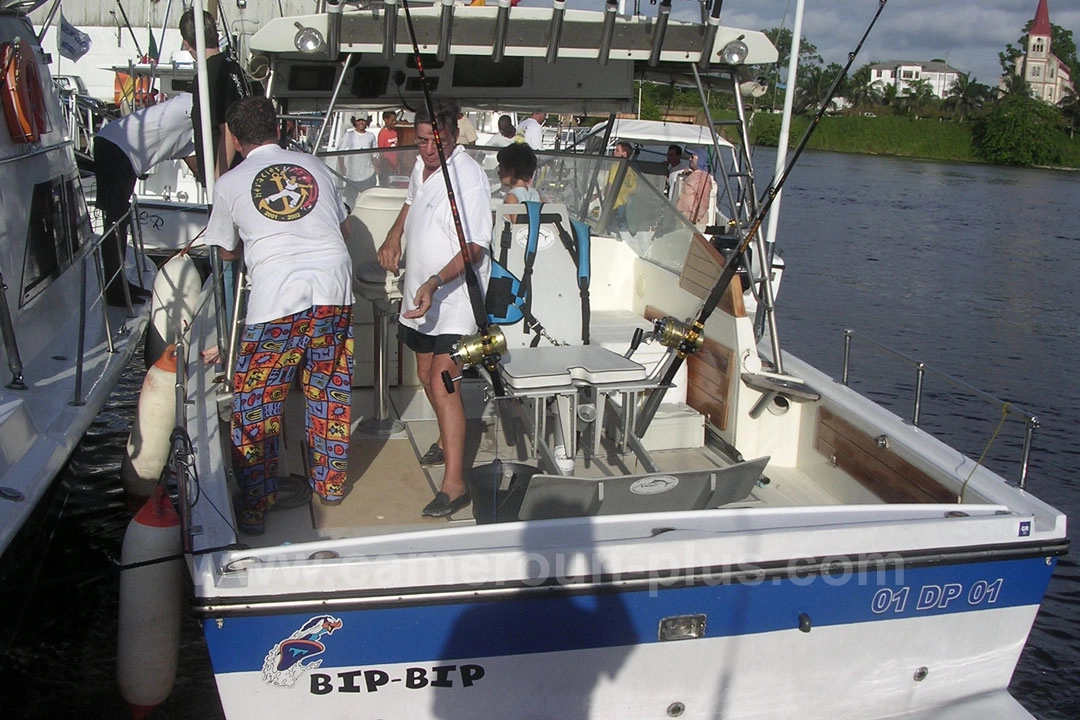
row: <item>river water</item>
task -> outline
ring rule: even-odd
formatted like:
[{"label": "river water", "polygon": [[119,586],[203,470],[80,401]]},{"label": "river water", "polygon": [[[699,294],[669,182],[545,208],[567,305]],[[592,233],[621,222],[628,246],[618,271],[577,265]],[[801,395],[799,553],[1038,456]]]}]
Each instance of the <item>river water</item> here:
[{"label": "river water", "polygon": [[[779,332],[784,348],[837,377],[842,369],[842,331],[848,327],[1039,416],[1028,480],[1029,490],[1075,517],[1080,516],[1080,414],[1080,382],[1071,364],[1080,354],[1080,294],[1075,276],[1080,270],[1080,174],[948,164],[825,153],[804,153],[785,188],[778,238],[788,269],[778,299]],[[52,519],[17,559],[6,558],[0,595],[0,703],[3,718],[130,718],[115,688],[115,620],[118,580],[111,572],[130,513],[122,502],[118,480],[119,465],[143,374],[136,362],[78,448],[47,509]],[[1061,560],[1012,683],[1013,693],[1041,720],[1073,720],[1080,716],[1080,571],[1075,550]],[[920,423],[976,458],[986,451],[986,463],[1008,477],[1018,478],[1022,425],[1010,421],[995,435],[1001,410],[957,395],[945,384],[929,378]],[[177,688],[153,718],[211,719],[222,717],[199,624],[187,616]],[[852,385],[905,417],[910,417],[914,371],[856,342],[852,364]],[[772,168],[773,159],[762,150],[756,159],[758,169]]]}]

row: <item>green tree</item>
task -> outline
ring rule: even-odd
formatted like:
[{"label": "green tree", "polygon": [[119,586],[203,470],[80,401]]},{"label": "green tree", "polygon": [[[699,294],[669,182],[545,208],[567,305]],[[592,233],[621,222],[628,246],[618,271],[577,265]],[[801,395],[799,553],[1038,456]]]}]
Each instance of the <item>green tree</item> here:
[{"label": "green tree", "polygon": [[[788,64],[792,45],[793,33],[789,28],[772,28],[761,31],[772,41],[778,52],[777,66],[786,69]],[[818,65],[822,64],[823,60],[817,50],[816,46],[803,37],[800,43],[799,60],[800,67],[811,64]]]},{"label": "green tree", "polygon": [[844,95],[849,101],[856,112],[863,111],[881,103],[881,93],[880,84],[871,82],[872,73],[870,64],[866,64],[854,71],[850,76],[846,86]]},{"label": "green tree", "polygon": [[817,111],[843,67],[837,63],[832,63],[824,69],[819,65],[800,66],[793,111],[796,115]]},{"label": "green tree", "polygon": [[1064,118],[1069,127],[1069,133],[1070,139],[1075,138],[1075,132],[1078,125],[1080,125],[1080,98],[1075,91],[1066,89],[1065,95],[1059,103]]},{"label": "green tree", "polygon": [[[774,89],[772,101],[773,107],[778,107],[782,97],[780,92],[785,81],[782,77],[782,73],[786,74],[787,67],[791,52],[793,33],[789,28],[772,28],[762,31],[773,43],[778,52],[778,58],[775,64],[768,66],[752,66],[755,73],[770,79]],[[819,67],[823,61],[816,47],[803,37],[800,43],[799,58],[799,71],[800,77],[807,67]]]},{"label": "green tree", "polygon": [[916,120],[920,115],[925,115],[927,111],[934,103],[936,98],[929,80],[920,78],[920,79],[910,81],[904,91],[904,95],[908,103],[908,109],[916,114]]},{"label": "green tree", "polygon": [[1022,92],[1010,92],[995,104],[988,114],[974,128],[973,143],[976,154],[988,163],[1007,165],[1054,165],[1061,161],[1060,149],[1053,141],[1054,136],[1060,132],[1061,118],[1057,109]]},{"label": "green tree", "polygon": [[965,117],[980,110],[993,96],[993,90],[989,87],[978,82],[968,73],[961,73],[950,88],[943,104],[946,109],[957,114],[959,121],[964,121]]}]

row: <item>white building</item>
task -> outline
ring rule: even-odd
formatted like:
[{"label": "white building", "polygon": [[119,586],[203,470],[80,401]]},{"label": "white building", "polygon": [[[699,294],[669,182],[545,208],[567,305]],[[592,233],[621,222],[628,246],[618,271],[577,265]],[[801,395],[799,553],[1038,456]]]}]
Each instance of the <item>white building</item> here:
[{"label": "white building", "polygon": [[898,96],[904,96],[915,81],[926,80],[935,96],[944,98],[948,96],[955,83],[962,73],[944,62],[937,60],[927,62],[894,60],[870,65],[871,74],[870,85],[876,84],[883,89],[889,86],[895,87]]},{"label": "white building", "polygon": [[[1017,61],[1015,72],[1023,77],[1029,84],[1032,96],[1053,104],[1059,103],[1064,97],[1067,89],[1076,92],[1068,66],[1051,52],[1051,43],[1052,29],[1049,19],[1047,0],[1039,0],[1035,16],[1031,25],[1025,54]],[[1003,77],[1002,89],[1005,84]]]}]

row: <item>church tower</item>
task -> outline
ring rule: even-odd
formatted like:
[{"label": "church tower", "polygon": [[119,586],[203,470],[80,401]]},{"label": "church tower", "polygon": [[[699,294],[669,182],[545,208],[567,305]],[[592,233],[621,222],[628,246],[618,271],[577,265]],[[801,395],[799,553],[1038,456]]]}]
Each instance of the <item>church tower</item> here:
[{"label": "church tower", "polygon": [[1056,105],[1064,97],[1066,89],[1074,89],[1069,68],[1051,52],[1052,29],[1049,17],[1048,0],[1039,0],[1034,19],[1031,25],[1025,54],[1017,64],[1017,70],[1029,84],[1032,96]]}]

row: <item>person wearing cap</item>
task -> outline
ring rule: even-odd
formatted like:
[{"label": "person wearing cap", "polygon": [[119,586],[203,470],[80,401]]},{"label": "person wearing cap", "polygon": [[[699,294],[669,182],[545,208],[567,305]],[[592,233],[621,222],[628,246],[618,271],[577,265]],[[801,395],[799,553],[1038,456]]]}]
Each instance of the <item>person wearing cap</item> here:
[{"label": "person wearing cap", "polygon": [[[345,188],[342,194],[345,202],[349,207],[355,206],[357,196],[363,191],[375,185],[376,180],[372,154],[365,154],[338,155],[338,168],[345,180]],[[376,136],[366,130],[371,118],[365,115],[351,117],[352,128],[345,132],[337,149],[344,151],[370,150],[376,148]]]}]

